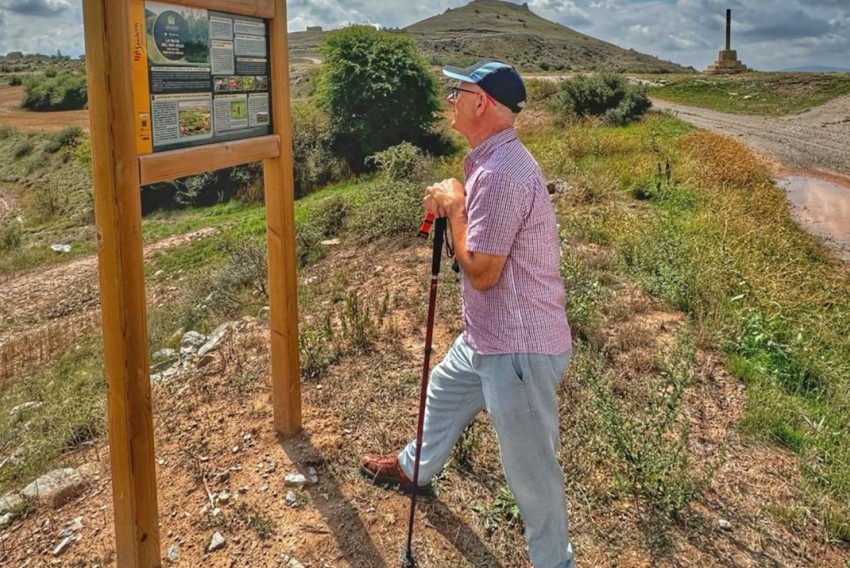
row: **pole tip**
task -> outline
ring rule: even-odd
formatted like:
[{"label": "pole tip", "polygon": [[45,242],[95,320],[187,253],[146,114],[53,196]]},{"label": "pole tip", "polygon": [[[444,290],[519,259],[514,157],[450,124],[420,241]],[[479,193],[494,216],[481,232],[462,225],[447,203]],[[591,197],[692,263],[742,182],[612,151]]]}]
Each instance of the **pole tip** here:
[{"label": "pole tip", "polygon": [[409,548],[402,551],[400,558],[401,564],[401,568],[416,568],[416,562],[411,549]]}]

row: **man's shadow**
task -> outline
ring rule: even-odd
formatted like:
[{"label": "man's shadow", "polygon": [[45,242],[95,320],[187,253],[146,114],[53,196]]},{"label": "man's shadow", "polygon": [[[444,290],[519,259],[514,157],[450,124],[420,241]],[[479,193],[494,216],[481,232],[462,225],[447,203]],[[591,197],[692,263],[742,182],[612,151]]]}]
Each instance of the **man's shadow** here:
[{"label": "man's shadow", "polygon": [[[326,471],[319,486],[304,488],[310,495],[313,504],[327,524],[349,566],[356,568],[391,568],[400,565],[400,561],[388,563],[359,517],[358,511]],[[502,564],[473,530],[452,512],[446,505],[435,498],[419,497],[416,502],[419,511],[424,512],[428,522],[434,528],[463,555],[472,566],[484,568],[503,568]],[[278,443],[293,463],[304,475],[311,466],[321,471],[327,460],[312,443],[308,433],[303,432],[297,436],[287,439],[279,436]],[[394,550],[390,557],[397,555]],[[404,530],[408,527],[405,521]]]}]

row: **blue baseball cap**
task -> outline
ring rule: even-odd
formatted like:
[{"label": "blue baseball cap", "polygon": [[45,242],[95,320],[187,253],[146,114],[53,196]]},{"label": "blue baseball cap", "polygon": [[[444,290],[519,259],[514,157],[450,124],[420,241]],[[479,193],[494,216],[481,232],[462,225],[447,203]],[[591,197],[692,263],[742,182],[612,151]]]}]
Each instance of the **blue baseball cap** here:
[{"label": "blue baseball cap", "polygon": [[526,103],[526,91],[521,77],[513,67],[505,63],[491,60],[484,60],[466,68],[447,66],[442,68],[442,72],[445,76],[461,81],[476,84],[486,93],[515,113],[519,113],[524,107]]}]

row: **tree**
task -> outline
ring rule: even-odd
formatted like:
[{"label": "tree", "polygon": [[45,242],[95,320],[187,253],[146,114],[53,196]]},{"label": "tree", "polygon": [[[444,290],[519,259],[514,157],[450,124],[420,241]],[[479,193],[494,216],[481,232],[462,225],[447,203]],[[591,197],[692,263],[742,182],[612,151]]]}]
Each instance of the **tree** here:
[{"label": "tree", "polygon": [[440,106],[436,79],[408,36],[378,31],[368,26],[351,26],[330,34],[320,49],[324,57],[315,94],[316,104],[330,114],[333,126],[335,151],[346,158],[354,171],[362,171],[368,167],[364,158],[406,140],[421,147],[436,141],[430,130],[436,119],[435,113]]}]

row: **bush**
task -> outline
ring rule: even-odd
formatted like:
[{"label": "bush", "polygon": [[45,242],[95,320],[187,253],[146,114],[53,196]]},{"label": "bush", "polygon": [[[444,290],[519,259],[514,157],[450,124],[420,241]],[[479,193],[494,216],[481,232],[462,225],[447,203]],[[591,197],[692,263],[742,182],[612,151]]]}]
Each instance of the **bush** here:
[{"label": "bush", "polygon": [[85,76],[68,73],[62,73],[52,77],[44,76],[40,77],[28,76],[24,81],[25,93],[22,105],[25,108],[36,111],[75,110],[80,110],[86,108],[87,102],[87,89]]},{"label": "bush", "polygon": [[324,237],[332,237],[340,234],[345,226],[346,219],[350,209],[348,200],[343,195],[333,195],[318,202],[313,209],[310,219],[310,224]]},{"label": "bush", "polygon": [[623,76],[615,73],[602,72],[590,76],[580,75],[560,83],[560,91],[550,101],[557,120],[562,122],[571,117],[580,117],[595,116],[602,117],[608,122],[615,125],[625,124],[645,113],[651,105],[644,88],[629,85]]},{"label": "bush", "polygon": [[11,86],[19,86],[23,84],[24,76],[20,75],[10,75],[8,79],[8,85]]},{"label": "bush", "polygon": [[403,35],[380,32],[369,26],[352,26],[330,34],[320,49],[324,57],[315,96],[318,106],[329,113],[334,132],[334,147],[356,172],[367,169],[365,157],[407,140],[416,145],[425,144],[436,120],[435,112],[440,108],[437,80],[409,37]]},{"label": "bush", "polygon": [[427,171],[427,160],[420,149],[406,141],[367,158],[367,163],[374,164],[386,179],[398,181],[407,180],[411,181],[420,180],[424,177]]},{"label": "bush", "polygon": [[547,100],[559,92],[559,87],[557,82],[544,79],[528,79],[525,83],[527,94],[527,99],[529,103],[532,103]]},{"label": "bush", "polygon": [[341,180],[350,174],[346,162],[332,153],[333,131],[329,115],[314,105],[297,100],[292,106],[293,158],[295,193],[296,197],[302,197],[331,182]]},{"label": "bush", "polygon": [[424,194],[421,184],[382,179],[365,188],[360,197],[360,201],[349,216],[348,230],[357,241],[370,241],[387,236],[416,236],[423,215],[421,201]]},{"label": "bush", "polygon": [[18,248],[21,243],[21,224],[14,220],[9,220],[7,221],[0,222],[0,251],[10,251]]}]

